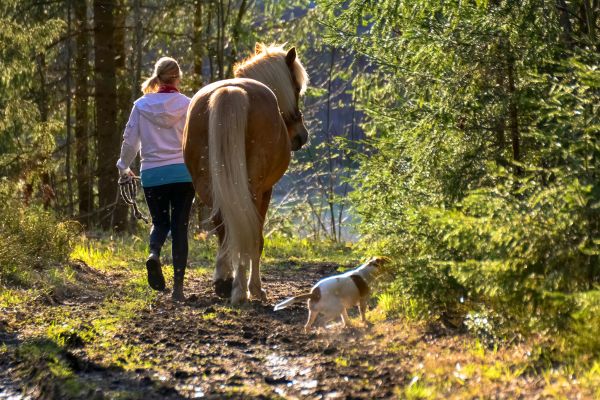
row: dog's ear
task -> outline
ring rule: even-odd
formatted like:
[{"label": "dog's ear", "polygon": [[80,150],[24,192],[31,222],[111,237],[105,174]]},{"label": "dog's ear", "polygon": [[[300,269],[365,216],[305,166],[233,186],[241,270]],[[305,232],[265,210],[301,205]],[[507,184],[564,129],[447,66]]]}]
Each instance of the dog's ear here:
[{"label": "dog's ear", "polygon": [[390,258],[386,256],[373,256],[368,262],[368,264],[372,265],[375,267],[382,267],[382,266],[391,262]]}]

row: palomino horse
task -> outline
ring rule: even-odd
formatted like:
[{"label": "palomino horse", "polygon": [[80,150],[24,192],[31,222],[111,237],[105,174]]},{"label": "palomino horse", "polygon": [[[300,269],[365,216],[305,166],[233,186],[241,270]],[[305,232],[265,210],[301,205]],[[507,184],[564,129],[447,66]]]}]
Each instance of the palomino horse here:
[{"label": "palomino horse", "polygon": [[[292,151],[298,150],[306,143],[308,136],[298,104],[299,99],[306,89],[308,77],[293,48],[286,52],[282,47],[257,44],[254,56],[235,66],[235,79],[218,81],[203,88],[194,96],[188,110],[183,145],[185,163],[193,179],[194,186],[202,201],[212,209],[211,216],[216,227],[220,245],[217,257],[214,278],[215,292],[222,297],[230,297],[232,305],[248,300],[248,289],[252,297],[266,300],[266,294],[261,286],[259,261],[263,246],[263,226],[274,184],[281,178],[288,166]],[[249,267],[250,279],[246,276]]]}]

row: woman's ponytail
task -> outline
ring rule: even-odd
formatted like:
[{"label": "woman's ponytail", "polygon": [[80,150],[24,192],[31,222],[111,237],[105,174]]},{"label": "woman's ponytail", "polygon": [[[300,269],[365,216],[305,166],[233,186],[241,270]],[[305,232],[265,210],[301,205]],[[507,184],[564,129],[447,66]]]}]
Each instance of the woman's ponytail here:
[{"label": "woman's ponytail", "polygon": [[161,84],[173,84],[176,80],[181,78],[181,72],[178,64],[175,59],[168,57],[162,57],[156,62],[153,75],[142,83],[141,89],[144,94],[153,93],[157,92]]},{"label": "woman's ponytail", "polygon": [[143,82],[141,87],[142,91],[144,94],[153,93],[157,92],[159,87],[160,83],[158,76],[154,75],[153,76],[147,79]]}]

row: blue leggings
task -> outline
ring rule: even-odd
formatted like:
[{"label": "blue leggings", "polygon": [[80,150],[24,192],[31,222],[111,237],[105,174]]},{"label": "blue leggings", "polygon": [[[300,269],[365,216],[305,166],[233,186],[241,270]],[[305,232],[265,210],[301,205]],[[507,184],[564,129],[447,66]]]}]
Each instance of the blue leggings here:
[{"label": "blue leggings", "polygon": [[191,207],[194,199],[195,193],[192,183],[187,182],[185,183],[175,183],[149,187],[144,187],[144,192],[151,216],[153,224],[150,235],[150,251],[160,255],[160,251],[167,237],[169,231],[171,231],[172,241],[172,251],[173,265],[175,270],[185,270],[188,256],[188,229]]}]

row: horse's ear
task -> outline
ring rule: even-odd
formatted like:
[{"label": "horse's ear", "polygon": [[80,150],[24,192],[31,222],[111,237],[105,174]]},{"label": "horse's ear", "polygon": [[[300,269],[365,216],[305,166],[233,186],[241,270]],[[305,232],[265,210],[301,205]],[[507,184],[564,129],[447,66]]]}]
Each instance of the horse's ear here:
[{"label": "horse's ear", "polygon": [[296,51],[295,47],[292,47],[287,53],[285,59],[288,66],[291,66],[294,62],[296,58]]},{"label": "horse's ear", "polygon": [[265,45],[261,43],[257,42],[255,45],[255,54],[259,54],[262,53],[265,49]]}]

